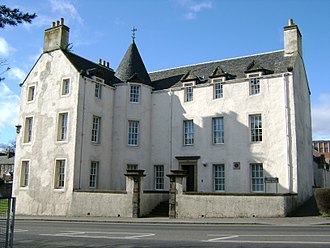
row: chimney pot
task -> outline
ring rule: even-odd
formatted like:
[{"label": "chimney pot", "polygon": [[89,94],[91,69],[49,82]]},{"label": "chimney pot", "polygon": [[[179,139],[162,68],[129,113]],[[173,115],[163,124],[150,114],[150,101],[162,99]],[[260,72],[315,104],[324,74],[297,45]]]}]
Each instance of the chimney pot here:
[{"label": "chimney pot", "polygon": [[60,24],[63,25],[64,25],[64,18],[61,18],[60,20]]},{"label": "chimney pot", "polygon": [[99,58],[98,63],[100,66],[102,64],[102,60],[103,59]]},{"label": "chimney pot", "polygon": [[103,61],[103,66],[107,65],[106,64],[106,61]]},{"label": "chimney pot", "polygon": [[52,22],[52,27],[55,27],[55,22]]},{"label": "chimney pot", "polygon": [[293,19],[289,19],[288,24],[288,26],[290,26],[294,25]]},{"label": "chimney pot", "polygon": [[60,23],[57,19],[56,24],[56,26],[59,26]]},{"label": "chimney pot", "polygon": [[107,62],[106,65],[107,68],[109,68],[109,62]]}]

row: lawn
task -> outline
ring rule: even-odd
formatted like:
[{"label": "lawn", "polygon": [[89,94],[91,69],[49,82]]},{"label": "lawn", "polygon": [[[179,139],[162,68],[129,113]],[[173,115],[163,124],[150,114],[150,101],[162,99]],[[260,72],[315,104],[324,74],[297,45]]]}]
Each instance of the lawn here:
[{"label": "lawn", "polygon": [[0,215],[5,214],[7,213],[8,205],[8,200],[6,199],[0,199]]}]

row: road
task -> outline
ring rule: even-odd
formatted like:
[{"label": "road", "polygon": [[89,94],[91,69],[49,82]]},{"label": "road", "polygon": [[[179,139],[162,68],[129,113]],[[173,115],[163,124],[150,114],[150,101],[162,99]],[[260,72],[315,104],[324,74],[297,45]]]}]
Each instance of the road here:
[{"label": "road", "polygon": [[130,223],[74,222],[58,221],[48,221],[16,220],[15,229],[14,247],[85,247],[123,247],[127,248],[140,247],[232,247],[251,247],[255,248],[280,247],[302,247],[307,248],[330,247],[330,226],[282,226],[260,225],[222,225],[200,224],[152,224]]}]

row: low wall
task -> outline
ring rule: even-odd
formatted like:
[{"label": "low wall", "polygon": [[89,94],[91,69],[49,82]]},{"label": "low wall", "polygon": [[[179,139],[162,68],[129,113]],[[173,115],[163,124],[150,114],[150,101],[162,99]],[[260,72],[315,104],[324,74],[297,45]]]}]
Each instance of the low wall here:
[{"label": "low wall", "polygon": [[72,216],[86,216],[121,217],[132,217],[133,210],[132,201],[132,195],[124,191],[117,192],[111,191],[95,191],[91,192],[85,191],[74,191],[72,197],[72,201],[69,213],[68,214]]},{"label": "low wall", "polygon": [[249,195],[245,194],[226,195],[222,194],[209,194],[187,193],[178,194],[176,200],[177,204],[176,208],[177,218],[197,218],[206,217],[204,218],[213,217],[280,217],[287,216],[295,207],[295,203],[297,195],[287,194],[270,194],[272,195],[264,194],[253,194]]},{"label": "low wall", "polygon": [[140,212],[141,216],[143,216],[149,214],[153,209],[155,207],[161,202],[164,201],[168,201],[169,197],[169,192],[167,191],[144,191],[142,195],[141,194],[140,208]]}]

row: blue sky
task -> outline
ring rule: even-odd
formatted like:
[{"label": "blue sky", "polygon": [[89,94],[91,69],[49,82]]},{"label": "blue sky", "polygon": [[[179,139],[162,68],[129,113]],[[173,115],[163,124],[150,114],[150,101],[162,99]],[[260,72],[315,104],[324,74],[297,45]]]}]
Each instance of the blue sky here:
[{"label": "blue sky", "polygon": [[313,134],[313,139],[330,139],[330,115],[326,114],[330,107],[330,28],[330,1],[325,0],[162,0],[30,0],[7,0],[0,3],[12,7],[16,7],[26,12],[36,12],[38,16],[31,24],[26,24],[15,27],[7,27],[0,30],[0,58],[5,59],[7,64],[0,67],[2,73],[9,65],[11,69],[1,75],[5,80],[0,82],[0,143],[7,143],[15,138],[15,127],[19,109],[20,85],[42,51],[44,30],[50,27],[52,22],[64,17],[66,25],[70,27],[70,42],[73,46],[73,52],[90,60],[97,62],[99,58],[109,61],[112,68],[116,69],[131,42],[131,28],[137,27],[136,42],[148,71],[152,71],[186,65],[250,55],[283,49],[283,27],[287,25],[288,19],[292,18],[299,27],[303,37],[303,54],[311,91]]}]

